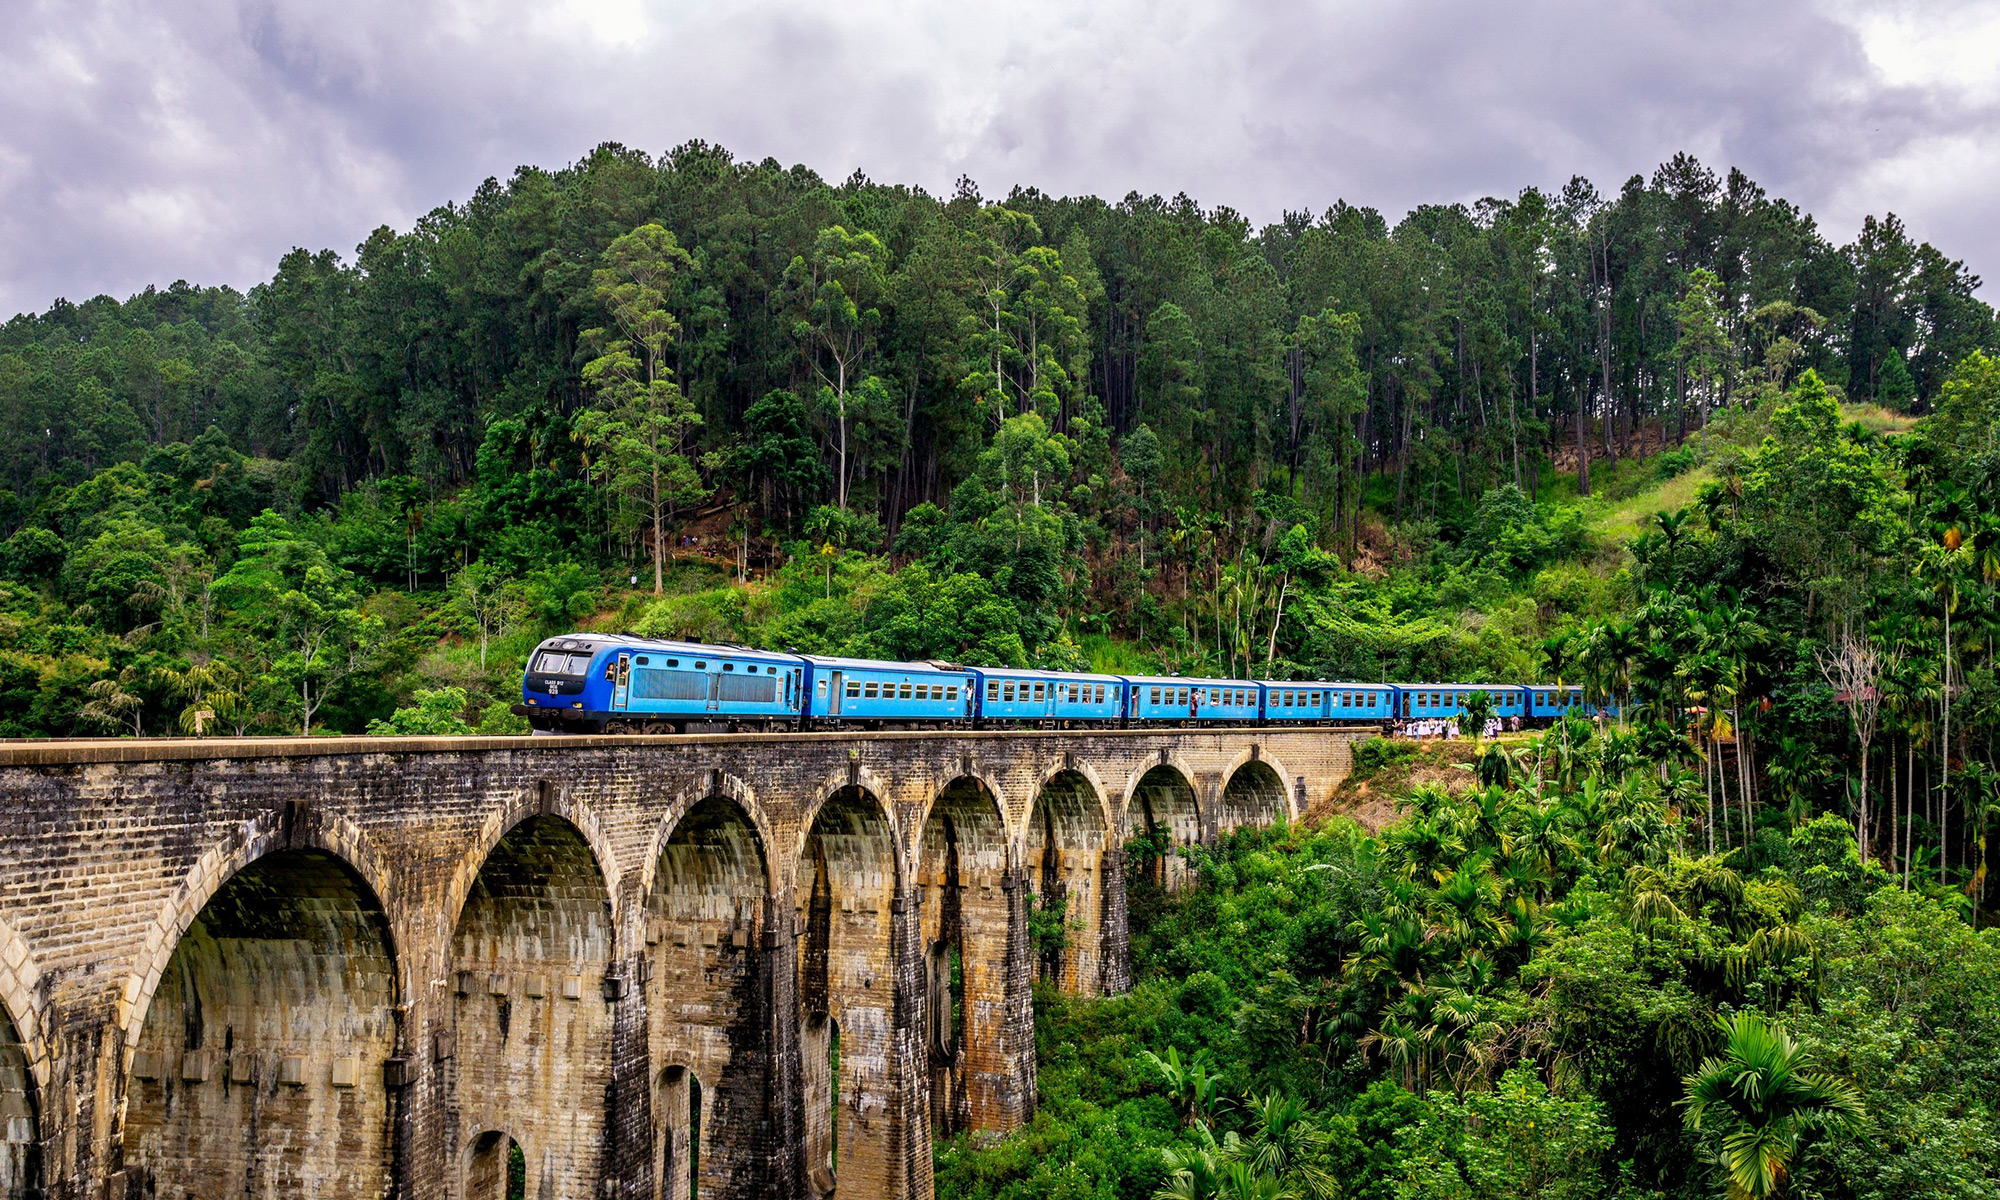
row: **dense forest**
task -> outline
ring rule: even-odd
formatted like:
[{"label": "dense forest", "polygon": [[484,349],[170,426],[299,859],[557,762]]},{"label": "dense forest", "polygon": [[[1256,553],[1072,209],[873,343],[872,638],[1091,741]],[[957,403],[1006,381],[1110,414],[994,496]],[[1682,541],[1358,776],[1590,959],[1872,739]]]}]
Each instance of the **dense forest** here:
[{"label": "dense forest", "polygon": [[[889,658],[1298,678],[1569,681],[1622,703],[1617,723],[1573,724],[1482,757],[1451,789],[1418,789],[1380,837],[1336,820],[1195,851],[1199,888],[1150,899],[1135,875],[1141,988],[1116,1001],[1041,999],[1044,1110],[1032,1130],[997,1146],[940,1148],[942,1194],[1032,1196],[1968,1195],[2000,1169],[1991,1121],[2000,1033],[1988,841],[2000,816],[2000,333],[1971,273],[1885,215],[1837,245],[1799,208],[1683,155],[1607,194],[1586,183],[1386,217],[1345,203],[1263,227],[1184,197],[1058,198],[1020,188],[1000,200],[819,176],[693,142],[659,159],[611,145],[558,172],[528,168],[343,255],[295,249],[250,292],[181,284],[14,317],[0,335],[0,736],[523,732],[506,709],[536,639],[575,626]],[[1732,1100],[1730,1079],[1771,1079],[1784,1104]],[[1716,1156],[1747,1147],[1764,1166],[1735,1178]]]},{"label": "dense forest", "polygon": [[[2000,931],[1973,932],[1950,889],[1913,884],[1859,859],[1846,821],[1821,814],[1712,855],[1688,814],[1700,806],[1701,781],[1679,766],[1660,778],[1638,737],[1576,721],[1531,743],[1482,755],[1480,787],[1413,786],[1402,819],[1373,837],[1349,822],[1240,833],[1213,850],[1187,850],[1200,886],[1162,896],[1143,854],[1131,860],[1136,987],[1124,997],[1083,1000],[1036,988],[1041,1107],[1028,1129],[992,1145],[961,1136],[938,1151],[937,1193],[955,1200],[1335,1200],[1555,1200],[1786,1196],[1891,1200],[1991,1197],[2000,1166],[1993,1105],[2000,1092]],[[1398,755],[1384,752],[1367,765],[1390,775]]]}]

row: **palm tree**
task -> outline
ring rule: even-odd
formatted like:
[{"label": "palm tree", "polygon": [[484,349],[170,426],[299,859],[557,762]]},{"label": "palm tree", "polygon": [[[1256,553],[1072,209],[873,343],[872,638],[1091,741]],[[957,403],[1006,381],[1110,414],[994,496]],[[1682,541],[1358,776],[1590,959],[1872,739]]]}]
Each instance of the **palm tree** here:
[{"label": "palm tree", "polygon": [[1860,1102],[1845,1084],[1825,1074],[1808,1071],[1805,1051],[1781,1028],[1767,1023],[1761,1015],[1747,1011],[1717,1020],[1726,1040],[1721,1056],[1706,1058],[1684,1081],[1686,1124],[1690,1130],[1721,1135],[1715,1161],[1724,1171],[1724,1194],[1732,1200],[1760,1200],[1781,1195],[1791,1161],[1803,1135],[1812,1132],[1840,1132],[1855,1126],[1862,1112]]},{"label": "palm tree", "polygon": [[119,728],[129,723],[134,737],[143,736],[144,698],[128,688],[137,686],[139,678],[136,668],[126,666],[117,677],[97,680],[86,689],[86,694],[92,698],[79,709],[78,718],[87,723],[110,728]]},{"label": "palm tree", "polygon": [[1213,1117],[1222,1093],[1223,1075],[1213,1069],[1212,1056],[1206,1047],[1184,1061],[1176,1047],[1169,1046],[1164,1057],[1149,1051],[1140,1052],[1161,1075],[1171,1101],[1181,1112],[1184,1125],[1206,1127]]}]

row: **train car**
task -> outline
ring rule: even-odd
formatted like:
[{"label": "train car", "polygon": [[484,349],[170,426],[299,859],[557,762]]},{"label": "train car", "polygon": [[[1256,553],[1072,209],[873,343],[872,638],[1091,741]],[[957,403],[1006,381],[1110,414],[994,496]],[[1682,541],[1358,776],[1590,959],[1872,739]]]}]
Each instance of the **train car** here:
[{"label": "train car", "polygon": [[712,646],[655,639],[574,635],[545,641],[532,656],[523,683],[523,701],[514,711],[528,717],[533,728],[554,732],[684,732],[690,729],[768,728],[798,724],[805,680],[805,661],[797,656],[737,647]]},{"label": "train car", "polygon": [[1318,680],[1314,681],[1261,681],[1265,697],[1263,720],[1272,723],[1322,723],[1381,722],[1393,715],[1393,687],[1389,685],[1370,685],[1347,682]]},{"label": "train car", "polygon": [[1581,712],[1585,711],[1582,689],[1576,686],[1538,685],[1528,687],[1530,698],[1528,716],[1539,721],[1550,721],[1571,711]]},{"label": "train car", "polygon": [[1261,719],[1268,723],[1318,723],[1328,719],[1329,694],[1334,685],[1326,682],[1272,681],[1258,681],[1262,699]]},{"label": "train car", "polygon": [[1196,679],[1177,677],[1124,677],[1130,696],[1126,716],[1131,721],[1254,723],[1258,720],[1261,703],[1260,687],[1249,680]]},{"label": "train car", "polygon": [[1124,680],[1113,675],[1064,673],[1004,668],[968,668],[976,681],[974,717],[980,724],[1073,722],[1116,723],[1122,718]]},{"label": "train car", "polygon": [[1587,702],[1582,687],[1574,685],[1563,686],[1538,684],[1526,686],[1523,690],[1528,697],[1527,716],[1543,723],[1552,722],[1559,716],[1570,713],[1586,716],[1602,716],[1614,718],[1619,715],[1620,706],[1614,699],[1599,703]]},{"label": "train car", "polygon": [[901,663],[812,655],[800,656],[810,669],[807,721],[816,726],[948,725],[967,722],[971,718],[976,677],[970,670],[931,663]]},{"label": "train car", "polygon": [[1428,718],[1449,719],[1463,715],[1465,699],[1474,692],[1485,691],[1489,697],[1493,715],[1502,719],[1525,715],[1528,705],[1524,689],[1517,685],[1485,683],[1463,684],[1421,683],[1399,686],[1401,717],[1420,719]]},{"label": "train car", "polygon": [[1263,704],[1263,688],[1252,680],[1196,680],[1195,709],[1196,719],[1229,724],[1255,724],[1261,719]]},{"label": "train car", "polygon": [[1344,723],[1382,723],[1394,715],[1396,689],[1389,685],[1377,684],[1373,685],[1344,682],[1334,682],[1326,685],[1328,692],[1328,720]]},{"label": "train car", "polygon": [[1177,677],[1121,677],[1128,693],[1124,718],[1132,722],[1161,721],[1185,722],[1192,719],[1194,681]]}]

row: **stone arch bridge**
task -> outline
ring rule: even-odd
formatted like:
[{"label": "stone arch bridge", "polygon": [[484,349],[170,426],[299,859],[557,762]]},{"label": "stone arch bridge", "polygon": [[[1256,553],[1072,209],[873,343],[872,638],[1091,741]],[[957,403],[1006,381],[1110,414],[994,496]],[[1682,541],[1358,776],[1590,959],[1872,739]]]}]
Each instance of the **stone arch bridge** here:
[{"label": "stone arch bridge", "polygon": [[[0,1200],[160,1200],[227,1195],[468,1200],[505,1197],[511,1164],[534,1200],[930,1196],[933,1136],[1019,1127],[1036,1102],[1031,986],[1038,978],[1080,993],[1117,993],[1128,986],[1124,849],[1135,833],[1178,846],[1297,815],[1345,776],[1353,733],[1249,729],[564,738],[53,742],[0,744]],[[1035,905],[1062,908],[1061,938],[1030,938]],[[1148,857],[1147,878],[1171,889],[1186,869],[1175,856]]]}]

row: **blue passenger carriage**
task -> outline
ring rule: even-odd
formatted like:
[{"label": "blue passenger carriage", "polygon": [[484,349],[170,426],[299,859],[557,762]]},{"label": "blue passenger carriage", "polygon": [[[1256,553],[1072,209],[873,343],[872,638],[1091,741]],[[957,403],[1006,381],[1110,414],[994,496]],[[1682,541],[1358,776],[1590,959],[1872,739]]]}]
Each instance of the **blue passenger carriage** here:
[{"label": "blue passenger carriage", "polygon": [[1131,693],[1127,714],[1132,721],[1254,723],[1258,720],[1261,706],[1261,689],[1254,681],[1245,680],[1195,679],[1176,677],[1128,677],[1126,681]]},{"label": "blue passenger carriage", "polygon": [[1257,682],[1246,680],[1195,680],[1195,713],[1198,720],[1234,724],[1253,724],[1260,719],[1262,711],[1262,688]]},{"label": "blue passenger carriage", "polygon": [[1116,723],[1123,712],[1122,679],[1111,675],[1063,673],[1009,668],[968,668],[977,683],[974,716],[981,724],[1071,722]]},{"label": "blue passenger carriage", "polygon": [[1331,690],[1335,685],[1325,682],[1259,681],[1263,703],[1262,720],[1273,723],[1314,723],[1326,721]]},{"label": "blue passenger carriage", "polygon": [[890,724],[952,724],[969,720],[975,678],[971,671],[932,663],[899,663],[813,655],[801,656],[811,672],[808,715],[812,723],[820,725],[878,727]]},{"label": "blue passenger carriage", "polygon": [[1401,716],[1416,719],[1432,718],[1445,719],[1463,716],[1466,698],[1475,692],[1485,691],[1489,697],[1494,715],[1503,719],[1526,714],[1527,700],[1523,689],[1516,685],[1484,683],[1462,684],[1421,683],[1400,686]]},{"label": "blue passenger carriage", "polygon": [[1383,722],[1395,714],[1396,690],[1387,684],[1343,684],[1339,682],[1326,683],[1326,720],[1337,722]]},{"label": "blue passenger carriage", "polygon": [[1192,719],[1194,711],[1194,688],[1197,681],[1176,677],[1125,677],[1124,681],[1129,692],[1125,716],[1132,721],[1165,721],[1184,722]]},{"label": "blue passenger carriage", "polygon": [[1583,689],[1576,685],[1553,685],[1537,684],[1526,686],[1523,690],[1528,699],[1527,715],[1536,720],[1549,722],[1564,714],[1617,716],[1620,710],[1615,700],[1594,705],[1586,700]]}]

